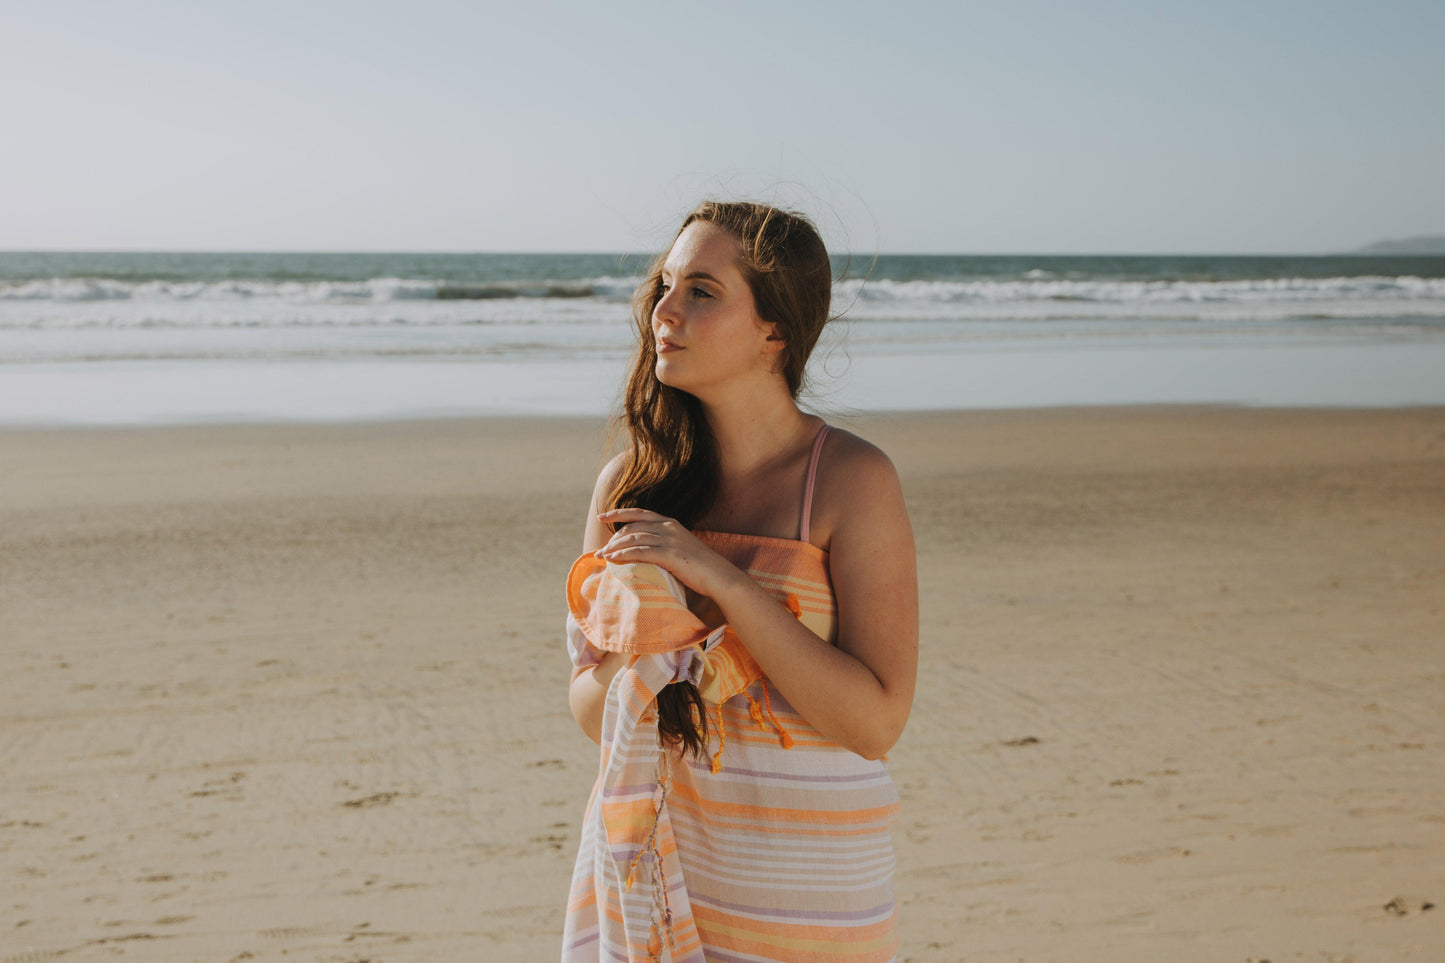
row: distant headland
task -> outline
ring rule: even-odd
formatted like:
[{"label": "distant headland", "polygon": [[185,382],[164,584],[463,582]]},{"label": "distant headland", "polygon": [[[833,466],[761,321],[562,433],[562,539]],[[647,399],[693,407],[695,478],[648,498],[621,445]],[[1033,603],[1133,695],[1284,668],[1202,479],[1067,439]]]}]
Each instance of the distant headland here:
[{"label": "distant headland", "polygon": [[1365,255],[1445,255],[1445,236],[1435,235],[1433,236],[1418,236],[1396,240],[1381,240],[1349,253]]}]

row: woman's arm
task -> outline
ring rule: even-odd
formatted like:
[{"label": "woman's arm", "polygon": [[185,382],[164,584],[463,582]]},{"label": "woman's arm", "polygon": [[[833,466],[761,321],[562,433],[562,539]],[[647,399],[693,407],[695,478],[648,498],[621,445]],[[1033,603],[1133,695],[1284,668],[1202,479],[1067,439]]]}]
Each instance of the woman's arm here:
[{"label": "woman's arm", "polygon": [[774,685],[809,723],[827,738],[869,759],[880,758],[898,741],[911,709],[916,679],[918,632],[918,597],[914,541],[896,469],[880,450],[847,434],[827,460],[828,492],[823,492],[814,514],[832,520],[828,562],[839,616],[836,648],[812,633],[756,582],[704,545],[674,520],[643,510],[629,509],[603,514],[606,522],[624,523],[606,544],[602,556],[616,561],[649,561],[669,570],[693,590],[713,598],[735,632]]},{"label": "woman's arm", "polygon": [[[599,744],[606,693],[614,676],[626,663],[626,657],[622,653],[606,652],[599,664],[574,669],[569,687],[569,704],[574,718],[587,736]],[[598,516],[601,507],[610,493],[616,473],[620,470],[623,456],[619,454],[600,473],[594,490],[584,533],[583,552],[594,552],[604,546],[612,534],[610,527],[602,522]]]}]

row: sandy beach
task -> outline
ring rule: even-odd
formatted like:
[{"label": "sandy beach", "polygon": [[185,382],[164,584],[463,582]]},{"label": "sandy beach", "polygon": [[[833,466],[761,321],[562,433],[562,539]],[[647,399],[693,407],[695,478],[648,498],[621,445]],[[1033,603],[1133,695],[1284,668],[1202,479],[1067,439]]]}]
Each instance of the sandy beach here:
[{"label": "sandy beach", "polygon": [[[0,963],[103,959],[348,961],[545,960],[557,957],[566,887],[597,754],[567,713],[561,579],[577,551],[590,485],[608,450],[600,419],[492,419],[328,425],[0,431]],[[899,465],[918,537],[923,615],[920,684],[911,725],[889,759],[905,805],[895,833],[906,961],[1440,961],[1445,946],[1445,408],[1355,410],[1143,407],[909,414],[831,419],[880,444]]]}]

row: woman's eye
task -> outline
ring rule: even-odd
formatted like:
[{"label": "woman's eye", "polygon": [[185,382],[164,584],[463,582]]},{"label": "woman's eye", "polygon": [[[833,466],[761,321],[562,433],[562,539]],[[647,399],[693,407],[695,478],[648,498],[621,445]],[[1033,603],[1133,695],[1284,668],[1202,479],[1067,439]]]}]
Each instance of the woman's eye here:
[{"label": "woman's eye", "polygon": [[705,289],[700,287],[693,287],[693,296],[701,298],[709,298],[713,296]]}]

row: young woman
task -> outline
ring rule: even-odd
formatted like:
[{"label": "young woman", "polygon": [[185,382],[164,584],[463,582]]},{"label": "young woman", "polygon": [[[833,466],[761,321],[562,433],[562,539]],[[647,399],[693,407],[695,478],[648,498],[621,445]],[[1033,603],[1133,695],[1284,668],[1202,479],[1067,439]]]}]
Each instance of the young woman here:
[{"label": "young woman", "polygon": [[[610,650],[575,604],[568,630],[575,663],[569,702],[582,731],[602,746],[602,772],[588,809],[564,934],[563,960],[891,960],[897,949],[890,829],[899,799],[880,759],[898,740],[909,714],[915,686],[918,621],[916,565],[912,533],[896,471],[881,450],[797,407],[809,355],[828,319],[832,266],[815,228],[799,215],[759,204],[706,202],[695,209],[638,290],[635,307],[640,342],[626,389],[623,420],[631,445],[600,472],[586,524],[583,556],[574,570],[621,572],[654,565],[681,584],[680,598],[708,630],[727,627],[680,659]],[[646,745],[625,744],[650,732],[652,763]]]}]

